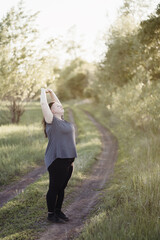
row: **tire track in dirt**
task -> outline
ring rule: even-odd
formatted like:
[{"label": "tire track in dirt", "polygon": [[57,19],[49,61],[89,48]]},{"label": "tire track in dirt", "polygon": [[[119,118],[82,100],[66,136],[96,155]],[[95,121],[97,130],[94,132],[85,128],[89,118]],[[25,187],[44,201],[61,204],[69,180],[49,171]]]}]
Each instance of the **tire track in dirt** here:
[{"label": "tire track in dirt", "polygon": [[2,190],[0,193],[0,207],[1,207],[7,202],[12,199],[17,195],[21,193],[28,185],[34,182],[42,176],[46,171],[45,167],[44,166],[40,166],[28,173],[24,176],[17,182],[10,185],[7,185],[5,188],[5,190]]},{"label": "tire track in dirt", "polygon": [[87,217],[90,212],[93,208],[99,201],[99,197],[106,183],[110,178],[113,173],[114,169],[114,165],[117,158],[118,148],[118,144],[117,140],[111,133],[108,129],[104,127],[98,122],[95,119],[88,111],[84,111],[92,122],[93,122],[100,132],[101,134],[102,150],[93,167],[90,174],[78,188],[74,193],[74,197],[71,203],[67,208],[62,209],[66,215],[70,218],[70,221],[63,224],[49,223],[49,225],[44,233],[42,233],[41,237],[36,239],[43,240],[69,240],[73,239],[78,236],[83,229],[85,221],[87,221]]},{"label": "tire track in dirt", "polygon": [[[0,195],[0,207],[1,207],[10,200],[14,198],[14,197],[22,192],[29,184],[33,183],[37,180],[47,171],[44,164],[41,166],[39,166],[32,170],[26,174],[17,182],[17,181],[13,183],[6,186],[2,186],[1,188]],[[77,141],[78,131],[74,121],[73,115],[71,110],[69,108],[69,116],[70,122],[74,124],[75,129],[76,139]]]}]

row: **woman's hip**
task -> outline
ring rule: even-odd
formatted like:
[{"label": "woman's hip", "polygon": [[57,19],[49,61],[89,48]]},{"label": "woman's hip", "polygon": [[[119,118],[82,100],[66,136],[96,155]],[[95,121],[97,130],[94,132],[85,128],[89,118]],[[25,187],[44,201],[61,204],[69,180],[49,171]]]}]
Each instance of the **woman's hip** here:
[{"label": "woman's hip", "polygon": [[71,164],[72,166],[75,158],[56,158],[50,165],[48,168],[48,171],[52,170],[50,169],[55,169],[64,168],[64,169],[69,167]]},{"label": "woman's hip", "polygon": [[75,158],[57,158],[53,161],[56,161],[54,162],[60,165],[63,164],[65,165],[66,164],[72,164],[70,163],[74,162]]}]

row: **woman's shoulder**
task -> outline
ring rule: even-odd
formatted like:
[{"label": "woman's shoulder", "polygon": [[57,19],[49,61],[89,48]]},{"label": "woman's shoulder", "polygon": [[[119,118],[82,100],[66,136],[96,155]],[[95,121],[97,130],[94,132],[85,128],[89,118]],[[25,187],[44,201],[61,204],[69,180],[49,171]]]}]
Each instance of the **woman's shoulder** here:
[{"label": "woman's shoulder", "polygon": [[52,121],[50,123],[46,122],[46,126],[50,126],[54,124],[56,121],[57,123],[57,118],[53,113]]},{"label": "woman's shoulder", "polygon": [[60,119],[55,115],[53,113],[53,117],[51,123],[47,123],[46,121],[46,123],[48,126],[53,125],[55,123],[59,124],[62,123],[70,123],[64,119],[65,118]]}]

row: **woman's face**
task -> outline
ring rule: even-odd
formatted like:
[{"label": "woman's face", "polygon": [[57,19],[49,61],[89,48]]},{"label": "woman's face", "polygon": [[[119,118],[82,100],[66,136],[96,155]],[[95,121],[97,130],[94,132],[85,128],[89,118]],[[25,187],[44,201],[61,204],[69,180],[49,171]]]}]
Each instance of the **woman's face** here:
[{"label": "woman's face", "polygon": [[55,113],[59,114],[63,114],[64,112],[64,110],[62,104],[60,104],[56,102],[53,104],[52,103],[51,110],[53,114],[57,114]]}]

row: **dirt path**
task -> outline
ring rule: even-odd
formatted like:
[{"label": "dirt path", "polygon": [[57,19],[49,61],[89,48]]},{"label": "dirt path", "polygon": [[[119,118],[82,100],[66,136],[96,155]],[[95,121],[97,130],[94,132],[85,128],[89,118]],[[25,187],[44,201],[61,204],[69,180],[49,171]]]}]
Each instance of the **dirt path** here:
[{"label": "dirt path", "polygon": [[22,177],[22,179],[15,183],[14,183],[11,185],[6,186],[4,190],[0,192],[0,207],[1,207],[7,202],[13,198],[17,195],[21,193],[28,185],[36,181],[40,176],[44,174],[46,170],[44,166],[40,166],[27,174],[26,175]]},{"label": "dirt path", "polygon": [[89,176],[76,191],[76,194],[74,191],[74,198],[71,203],[68,207],[63,209],[64,213],[72,220],[64,224],[60,224],[50,223],[46,232],[43,233],[39,239],[40,240],[70,240],[76,237],[82,231],[84,224],[87,219],[87,216],[94,206],[98,203],[100,194],[101,193],[106,182],[108,181],[112,174],[114,169],[114,164],[117,158],[118,146],[117,140],[115,138],[110,132],[109,130],[105,128],[94,119],[89,113],[85,111],[89,118],[95,125],[97,127],[101,134],[102,147],[102,151],[100,155],[97,159],[98,161],[95,163]]},{"label": "dirt path", "polygon": [[[45,165],[44,165],[42,161],[42,163],[43,165],[36,168],[28,173],[24,176],[17,182],[17,181],[12,184],[2,187],[0,193],[0,207],[1,207],[7,202],[13,198],[17,195],[21,193],[28,185],[34,182],[40,178],[46,171]],[[76,139],[77,139],[78,131],[74,121],[73,115],[71,110],[69,108],[69,116],[70,122],[72,122],[74,124],[75,128]]]}]

